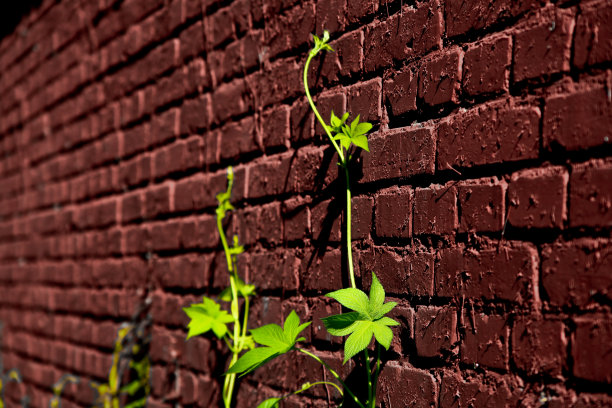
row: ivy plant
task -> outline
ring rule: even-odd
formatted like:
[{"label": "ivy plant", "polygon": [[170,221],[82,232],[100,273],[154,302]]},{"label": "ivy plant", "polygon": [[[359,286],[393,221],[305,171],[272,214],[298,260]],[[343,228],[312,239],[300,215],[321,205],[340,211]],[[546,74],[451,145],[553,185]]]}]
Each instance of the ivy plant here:
[{"label": "ivy plant", "polygon": [[[323,381],[305,384],[292,394],[298,394],[316,385],[326,385],[336,387],[342,397],[346,396],[361,408],[374,408],[376,404],[376,387],[380,370],[380,347],[389,348],[393,337],[392,327],[400,324],[386,315],[396,306],[396,302],[385,302],[385,291],[377,276],[373,273],[369,296],[357,287],[354,274],[351,232],[351,202],[352,196],[350,182],[349,165],[356,149],[369,150],[367,134],[373,127],[370,123],[360,121],[360,114],[348,123],[350,113],[344,113],[339,117],[332,111],[329,123],[326,123],[318,111],[310,93],[307,80],[310,63],[321,51],[334,51],[329,44],[329,34],[326,30],[321,39],[313,34],[314,46],[309,52],[303,73],[304,89],[311,108],[327,135],[338,156],[339,165],[343,170],[345,178],[346,216],[345,228],[346,248],[350,287],[337,290],[326,295],[351,311],[323,318],[324,325],[330,334],[336,336],[347,336],[344,346],[344,364],[363,351],[368,388],[368,395],[365,401],[359,399],[328,364],[311,352],[296,345],[304,339],[298,334],[310,324],[301,324],[294,310],[288,316],[282,328],[274,324],[251,330],[255,343],[262,345],[246,353],[232,365],[228,371],[228,375],[240,373],[244,375],[263,365],[272,359],[288,352],[295,351],[303,353],[321,363],[341,385],[331,382]],[[275,407],[288,395],[268,399],[259,404],[258,408]],[[368,349],[374,337],[377,351],[375,360],[370,359]]]},{"label": "ivy plant", "polygon": [[[218,297],[218,301],[230,302],[229,313],[215,300],[205,296],[202,302],[183,309],[189,318],[187,339],[210,332],[224,341],[232,354],[229,367],[233,366],[238,360],[241,353],[254,347],[253,337],[247,334],[250,301],[250,297],[255,294],[255,286],[247,283],[238,275],[237,256],[244,252],[244,247],[239,244],[239,237],[234,234],[231,247],[229,244],[223,226],[223,221],[228,213],[235,209],[230,200],[234,179],[233,168],[229,167],[227,171],[227,190],[216,195],[218,203],[216,210],[216,217],[217,227],[225,255],[230,286],[223,290]],[[230,408],[232,401],[237,375],[234,371],[225,375],[222,393],[222,397],[225,408]],[[242,315],[240,309],[240,297],[244,304]]]}]

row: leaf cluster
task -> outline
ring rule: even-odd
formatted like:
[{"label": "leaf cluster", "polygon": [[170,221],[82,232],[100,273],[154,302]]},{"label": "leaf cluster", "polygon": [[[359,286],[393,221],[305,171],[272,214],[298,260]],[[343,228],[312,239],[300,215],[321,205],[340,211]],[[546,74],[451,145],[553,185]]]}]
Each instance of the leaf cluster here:
[{"label": "leaf cluster", "polygon": [[398,322],[386,316],[397,304],[396,302],[385,302],[385,292],[383,287],[376,275],[372,272],[372,283],[370,290],[369,297],[361,290],[354,288],[341,289],[325,295],[336,300],[345,307],[354,311],[326,317],[322,319],[328,332],[335,336],[350,336],[346,339],[344,351],[344,364],[359,352],[367,348],[373,337],[387,350],[390,346],[393,336],[390,326],[398,326]]},{"label": "leaf cluster", "polygon": [[360,122],[360,114],[348,125],[345,123],[348,118],[348,112],[338,119],[332,110],[330,121],[331,126],[327,126],[331,133],[336,134],[332,139],[339,141],[344,149],[348,150],[352,144],[369,152],[368,140],[366,135],[372,128],[372,124],[365,122]]}]

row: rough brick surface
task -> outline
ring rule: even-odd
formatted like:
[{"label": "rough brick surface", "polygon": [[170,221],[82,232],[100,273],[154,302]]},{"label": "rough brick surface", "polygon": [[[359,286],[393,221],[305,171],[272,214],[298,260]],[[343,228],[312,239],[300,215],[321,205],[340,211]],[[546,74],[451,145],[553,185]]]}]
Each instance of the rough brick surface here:
[{"label": "rough brick surface", "polygon": [[[185,341],[187,319],[181,308],[208,296],[215,298],[230,283],[215,218],[216,194],[226,189],[226,167],[233,166],[235,177],[231,200],[236,209],[222,222],[231,240],[234,233],[246,250],[238,258],[238,274],[256,287],[248,327],[280,322],[294,308],[303,320],[312,321],[302,346],[321,356],[358,391],[366,384],[357,360],[342,366],[342,338],[329,335],[320,318],[343,311],[326,293],[348,286],[344,172],[325,132],[308,105],[301,80],[313,33],[330,30],[332,51],[314,58],[307,76],[312,95],[324,120],[347,111],[375,125],[368,137],[369,151],[354,151],[350,168],[353,260],[357,286],[367,291],[375,272],[391,300],[399,303],[390,315],[400,323],[383,363],[377,398],[381,407],[612,407],[612,312],[612,6],[610,0],[317,0],[134,0],[38,1],[0,37],[0,345],[3,369],[19,368],[24,385],[4,384],[6,406],[18,406],[26,394],[32,407],[48,406],[52,385],[68,371],[81,377],[81,385],[64,389],[64,406],[91,407],[92,395],[87,383],[107,378],[116,331],[146,298],[151,299],[151,407],[219,406],[228,356],[226,345],[207,334]],[[314,360],[291,353],[241,379],[235,398],[237,408],[253,407],[267,397],[289,394],[304,383],[330,378]],[[340,405],[338,392],[319,386],[283,401],[285,407],[326,407]]]}]

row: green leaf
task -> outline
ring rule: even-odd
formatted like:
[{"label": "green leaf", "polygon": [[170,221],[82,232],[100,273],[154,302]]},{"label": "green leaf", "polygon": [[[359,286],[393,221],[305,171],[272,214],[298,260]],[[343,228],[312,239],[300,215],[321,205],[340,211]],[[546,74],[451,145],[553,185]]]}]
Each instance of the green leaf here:
[{"label": "green leaf", "polygon": [[392,310],[397,304],[397,302],[388,302],[383,304],[371,317],[375,320],[379,319]]},{"label": "green leaf", "polygon": [[234,321],[233,317],[224,310],[221,310],[220,305],[210,298],[204,297],[202,303],[196,304],[192,304],[190,307],[182,308],[191,320],[188,325],[189,330],[187,338],[188,339],[197,335],[205,333],[212,329],[217,337],[222,338],[227,332],[227,324]]},{"label": "green leaf", "polygon": [[258,367],[264,364],[272,358],[276,356],[277,354],[274,349],[267,347],[259,347],[248,351],[242,356],[231,366],[227,372],[227,374],[242,373],[241,376],[246,374]]},{"label": "green leaf", "polygon": [[359,312],[351,312],[329,316],[321,319],[329,333],[335,336],[342,336],[350,334],[353,330],[352,326],[361,316]]},{"label": "green leaf", "polygon": [[372,273],[372,281],[369,294],[369,299],[368,310],[372,316],[383,304],[385,299],[385,293],[384,289],[382,285],[378,279],[375,273]]},{"label": "green leaf", "polygon": [[368,141],[367,137],[364,135],[359,135],[352,137],[350,140],[354,145],[363,149],[368,152],[369,152],[369,148]]},{"label": "green leaf", "polygon": [[[228,373],[242,373],[241,376],[264,364],[268,361],[289,351],[294,347],[296,343],[305,339],[297,336],[312,323],[310,322],[300,324],[300,320],[295,311],[291,311],[284,323],[283,327],[276,324],[270,324],[251,330],[254,341],[264,346],[252,349],[239,358],[235,365],[231,367]],[[252,353],[258,350],[260,350],[256,353]]]},{"label": "green leaf", "polygon": [[354,323],[354,329],[352,334],[346,339],[344,352],[345,354],[343,364],[344,364],[359,352],[365,349],[371,341],[373,333],[373,322],[369,321],[359,321]]},{"label": "green leaf", "polygon": [[354,288],[345,288],[327,294],[326,296],[334,299],[344,306],[350,309],[364,314],[368,314],[368,308],[369,300],[366,294],[362,291],[358,289]]},{"label": "green leaf", "polygon": [[252,330],[251,331],[254,341],[262,345],[272,348],[276,352],[284,352],[287,346],[292,347],[286,339],[283,328],[276,324],[269,324]]},{"label": "green leaf", "polygon": [[280,406],[277,404],[283,399],[281,398],[273,397],[275,398],[270,398],[260,403],[257,407],[258,408],[271,408]]},{"label": "green leaf", "polygon": [[373,334],[378,342],[382,345],[388,350],[390,346],[393,337],[393,333],[391,329],[387,326],[378,321],[372,323]]},{"label": "green leaf", "polygon": [[373,126],[369,123],[368,122],[364,122],[358,124],[355,129],[354,135],[364,135],[371,130]]}]

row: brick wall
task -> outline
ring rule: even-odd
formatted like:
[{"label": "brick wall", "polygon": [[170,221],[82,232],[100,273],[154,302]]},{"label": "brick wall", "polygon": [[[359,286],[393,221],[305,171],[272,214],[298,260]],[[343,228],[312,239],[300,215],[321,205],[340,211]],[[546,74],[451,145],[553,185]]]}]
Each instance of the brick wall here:
[{"label": "brick wall", "polygon": [[[354,244],[359,282],[368,287],[370,270],[377,272],[389,295],[401,303],[394,313],[402,323],[386,360],[379,392],[384,407],[550,406],[611,407],[612,359],[612,1],[466,0],[402,1],[348,0],[75,0],[59,2],[44,0],[0,44],[0,315],[4,324],[2,347],[5,368],[19,367],[25,384],[8,390],[13,404],[26,393],[34,407],[46,406],[52,384],[66,371],[96,381],[106,377],[116,329],[146,296],[152,298],[153,407],[214,406],[220,395],[219,375],[227,364],[223,344],[204,337],[184,342],[186,318],[181,309],[203,294],[217,295],[228,279],[214,221],[215,194],[224,189],[226,166],[236,166],[235,211],[229,228],[238,232],[248,251],[240,258],[241,271],[259,288],[252,325],[279,321],[295,306],[303,319],[315,319],[307,339],[333,366],[341,365],[341,344],[330,340],[319,318],[339,309],[320,296],[347,283],[342,265],[339,185],[336,161],[306,105],[300,76],[312,33],[330,29],[336,52],[318,61],[310,77],[322,113],[349,111],[376,125],[370,139],[371,153],[363,153],[354,171]],[[241,408],[322,376],[321,368],[298,357],[282,359],[244,379],[237,398]],[[65,390],[66,406],[85,406],[92,400],[86,384]],[[327,393],[318,388],[290,406],[327,406]]]}]

